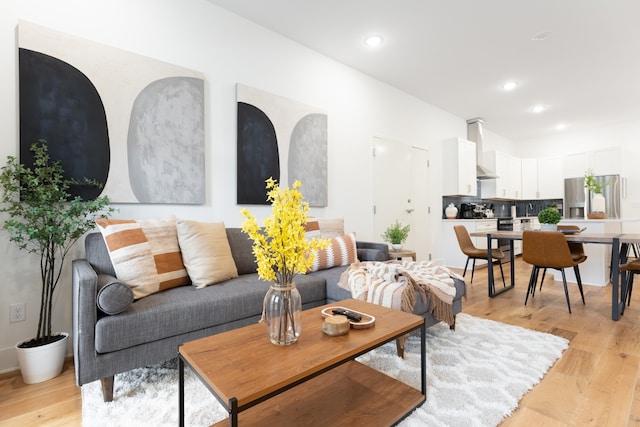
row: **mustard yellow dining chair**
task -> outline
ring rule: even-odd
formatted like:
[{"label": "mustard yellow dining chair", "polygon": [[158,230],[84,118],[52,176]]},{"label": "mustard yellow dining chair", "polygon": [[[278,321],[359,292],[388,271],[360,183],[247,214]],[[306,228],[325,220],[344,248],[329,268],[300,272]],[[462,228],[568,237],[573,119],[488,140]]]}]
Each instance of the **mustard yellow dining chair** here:
[{"label": "mustard yellow dining chair", "polygon": [[562,275],[564,290],[569,313],[571,313],[571,308],[565,272],[565,268],[573,268],[576,275],[577,282],[583,304],[585,304],[583,289],[579,273],[577,269],[579,262],[573,258],[568,243],[564,234],[559,231],[523,231],[523,252],[522,257],[525,262],[532,265],[532,269],[529,284],[525,301],[525,306],[530,295],[534,298],[538,276],[540,269],[547,269],[549,268],[561,271]]},{"label": "mustard yellow dining chair", "polygon": [[[454,229],[461,250],[467,257],[463,274],[465,277],[468,266],[469,260],[473,260],[472,267],[471,284],[473,281],[475,266],[475,260],[480,259],[487,260],[487,249],[478,248],[474,245],[465,226],[461,225],[456,225]],[[503,283],[505,285],[504,273],[503,272],[502,261],[505,257],[504,252],[498,248],[494,248],[491,250],[492,262],[492,266],[497,263],[499,265]]]}]

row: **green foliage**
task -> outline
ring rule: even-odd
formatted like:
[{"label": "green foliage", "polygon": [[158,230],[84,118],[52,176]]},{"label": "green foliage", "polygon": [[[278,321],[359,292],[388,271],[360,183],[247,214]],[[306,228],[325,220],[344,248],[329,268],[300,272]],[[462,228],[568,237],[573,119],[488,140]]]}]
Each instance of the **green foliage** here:
[{"label": "green foliage", "polygon": [[557,224],[562,218],[560,213],[556,207],[548,207],[538,213],[538,218],[540,223],[545,224]]},{"label": "green foliage", "polygon": [[[41,139],[30,147],[34,155],[34,164],[31,169],[22,164],[13,156],[8,156],[6,165],[0,169],[0,184],[2,192],[0,212],[8,213],[9,217],[3,224],[3,229],[7,231],[11,240],[22,250],[39,255],[42,287],[40,313],[36,342],[45,343],[52,337],[52,318],[53,296],[61,275],[64,261],[67,254],[76,241],[88,231],[94,228],[96,217],[107,218],[115,211],[110,205],[107,195],[86,202],[78,196],[73,199],[68,192],[69,186],[78,182],[64,178],[63,169],[59,162],[50,160],[46,141]],[[86,179],[81,182],[90,185],[99,185],[94,181]]]},{"label": "green foliage", "polygon": [[607,186],[610,182],[599,183],[595,178],[594,172],[590,168],[585,172],[584,179],[584,187],[596,194],[601,194],[603,187]]},{"label": "green foliage", "polygon": [[382,235],[383,241],[393,244],[401,244],[405,242],[408,236],[410,229],[410,225],[403,226],[397,219],[395,223],[388,227]]}]

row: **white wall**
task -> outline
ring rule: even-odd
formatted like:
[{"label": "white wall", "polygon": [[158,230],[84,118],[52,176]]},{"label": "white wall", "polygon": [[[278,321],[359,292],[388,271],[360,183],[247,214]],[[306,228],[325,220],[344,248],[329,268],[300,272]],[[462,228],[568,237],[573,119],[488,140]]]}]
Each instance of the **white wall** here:
[{"label": "white wall", "polygon": [[[80,37],[203,72],[206,80],[206,164],[208,185],[206,205],[200,206],[158,205],[117,205],[120,211],[118,217],[145,218],[172,213],[185,218],[215,221],[223,220],[229,225],[239,225],[241,220],[235,200],[235,125],[235,84],[239,82],[268,92],[327,110],[329,118],[329,207],[311,212],[319,216],[344,216],[346,228],[357,232],[359,238],[378,240],[372,235],[371,141],[373,136],[382,136],[428,149],[432,160],[431,172],[433,209],[431,229],[440,230],[441,141],[452,136],[466,136],[466,122],[290,41],[201,0],[4,0],[0,12],[0,134],[0,161],[18,153],[17,45],[16,34],[19,18]],[[6,232],[0,230],[0,270],[3,274],[0,295],[0,372],[17,368],[13,346],[20,340],[34,336],[37,317],[39,276],[37,272],[37,260],[18,252],[9,242]],[[53,328],[71,332],[70,268],[67,264]],[[8,324],[8,305],[15,302],[27,302],[27,322]],[[268,208],[251,208],[259,217],[268,214]],[[83,250],[80,245],[69,258],[82,257]],[[437,251],[438,230],[432,238]]]}]

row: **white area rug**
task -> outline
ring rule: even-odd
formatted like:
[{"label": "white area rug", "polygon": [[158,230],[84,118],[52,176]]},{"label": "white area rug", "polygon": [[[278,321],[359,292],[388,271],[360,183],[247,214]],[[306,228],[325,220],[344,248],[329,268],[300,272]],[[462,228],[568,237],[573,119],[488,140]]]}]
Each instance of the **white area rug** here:
[{"label": "white area rug", "polygon": [[[402,422],[399,426],[495,426],[516,409],[519,401],[544,375],[568,346],[568,341],[563,338],[462,314],[458,314],[455,333],[442,323],[427,329],[427,401]],[[99,381],[82,386],[83,426],[174,426],[178,424],[178,390],[177,359],[160,365],[138,369],[115,376],[114,402],[103,403]],[[394,341],[359,358],[360,361],[419,389],[420,385],[420,339],[411,336],[407,343],[404,360],[397,357]],[[228,414],[188,368],[185,372],[186,426],[207,426],[225,418]]]}]

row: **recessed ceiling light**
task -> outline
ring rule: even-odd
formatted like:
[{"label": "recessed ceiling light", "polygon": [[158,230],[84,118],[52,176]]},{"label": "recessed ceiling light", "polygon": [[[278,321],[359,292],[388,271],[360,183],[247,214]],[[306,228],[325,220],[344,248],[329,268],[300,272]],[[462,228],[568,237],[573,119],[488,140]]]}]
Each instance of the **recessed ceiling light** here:
[{"label": "recessed ceiling light", "polygon": [[382,36],[378,35],[369,35],[365,40],[365,44],[370,47],[377,47],[381,45],[383,41],[383,40]]},{"label": "recessed ceiling light", "polygon": [[551,31],[541,31],[537,33],[532,37],[532,40],[537,41],[539,41],[544,40],[550,37],[551,33]]},{"label": "recessed ceiling light", "polygon": [[540,113],[544,111],[545,110],[545,106],[540,104],[532,107],[531,110],[534,113]]},{"label": "recessed ceiling light", "polygon": [[502,89],[506,91],[510,91],[514,89],[518,86],[518,82],[512,81],[507,81],[509,82],[505,82],[502,86]]}]

